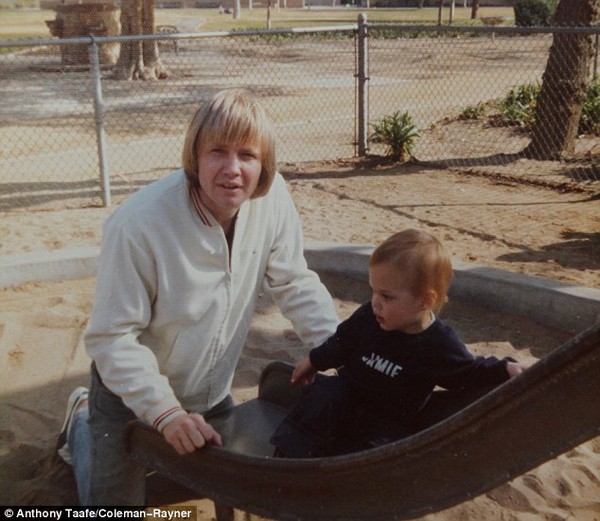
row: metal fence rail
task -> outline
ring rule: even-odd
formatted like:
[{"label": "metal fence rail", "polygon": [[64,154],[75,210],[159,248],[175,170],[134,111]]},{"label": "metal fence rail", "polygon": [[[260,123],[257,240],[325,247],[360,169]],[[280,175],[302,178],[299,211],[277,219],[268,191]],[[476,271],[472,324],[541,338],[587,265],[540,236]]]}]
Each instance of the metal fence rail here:
[{"label": "metal fence rail", "polygon": [[[59,201],[72,206],[107,203],[113,198],[127,193],[179,166],[184,130],[194,109],[217,90],[237,86],[250,88],[262,98],[278,129],[280,162],[296,163],[383,152],[369,141],[370,126],[383,116],[397,111],[409,111],[421,131],[413,154],[421,161],[434,161],[460,167],[496,167],[495,154],[518,154],[530,140],[526,132],[510,127],[499,129],[484,121],[461,121],[466,110],[506,95],[513,87],[541,81],[554,32],[566,29],[550,29],[411,27],[364,23],[354,25],[319,28],[120,37],[0,42],[0,72],[0,211],[29,207],[51,207]],[[118,81],[110,78],[110,71],[100,65],[97,52],[100,46],[133,39],[157,39],[162,61],[170,75],[161,81]],[[567,168],[570,181],[596,186],[600,180],[600,144],[597,136],[583,136],[578,143],[579,153],[586,161]],[[61,47],[76,46],[82,54],[80,66],[62,64]],[[554,168],[558,176],[566,174],[565,165],[539,165],[539,169]],[[600,28],[578,30],[597,35]]]}]

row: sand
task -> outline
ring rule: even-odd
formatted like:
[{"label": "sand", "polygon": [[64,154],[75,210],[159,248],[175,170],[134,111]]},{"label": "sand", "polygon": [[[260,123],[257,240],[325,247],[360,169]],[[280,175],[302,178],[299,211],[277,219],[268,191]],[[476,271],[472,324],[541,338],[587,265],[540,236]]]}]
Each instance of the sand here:
[{"label": "sand", "polygon": [[[598,244],[599,204],[597,198],[581,192],[564,192],[538,186],[521,185],[474,174],[389,165],[362,167],[354,163],[336,162],[299,169],[289,167],[286,174],[308,238],[343,242],[375,244],[395,230],[417,225],[435,233],[447,244],[455,259],[483,264],[596,288],[600,287]],[[1,390],[0,503],[6,505],[75,505],[77,500],[70,468],[54,455],[54,446],[68,394],[75,385],[87,385],[89,362],[80,341],[90,313],[95,279],[28,283],[0,291],[0,382]],[[437,521],[470,519],[539,520],[600,520],[600,438],[596,438],[488,493],[450,509],[422,518]],[[561,343],[568,335],[520,317],[500,314],[451,301],[443,315],[457,330],[475,353],[509,356],[534,363]],[[0,254],[99,245],[102,223],[111,209],[96,208],[58,209],[51,211],[14,211],[1,215],[5,225],[0,233]],[[306,353],[291,329],[267,298],[262,299],[233,386],[238,402],[254,397],[260,370],[273,359],[295,362]],[[335,298],[342,319],[370,296],[366,284],[330,274],[320,274]],[[197,501],[201,521],[215,518],[211,502]]]}]

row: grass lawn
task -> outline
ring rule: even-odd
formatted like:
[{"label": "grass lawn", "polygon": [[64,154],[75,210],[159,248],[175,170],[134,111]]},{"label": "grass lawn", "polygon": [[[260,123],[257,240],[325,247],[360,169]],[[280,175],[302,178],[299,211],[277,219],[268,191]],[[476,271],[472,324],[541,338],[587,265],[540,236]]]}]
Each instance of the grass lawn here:
[{"label": "grass lawn", "polygon": [[[367,12],[368,20],[375,22],[437,24],[438,16],[438,8],[367,9],[347,8],[317,9],[282,9],[278,12],[273,8],[271,14],[271,28],[280,28],[316,26],[356,23],[359,12]],[[266,29],[267,9],[257,8],[252,10],[242,9],[242,18],[235,21],[231,15],[219,14],[216,9],[156,9],[156,24],[178,25],[186,28],[195,27],[197,31],[243,30],[248,29]],[[50,34],[45,21],[55,19],[55,11],[34,9],[0,9],[0,40],[32,39],[49,38]],[[483,7],[478,10],[478,18],[497,16],[505,17],[508,24],[513,24],[514,13],[513,8]],[[480,24],[481,22],[471,20],[471,8],[456,7],[453,25],[465,25]],[[450,11],[446,6],[443,11],[443,23],[447,25]]]}]

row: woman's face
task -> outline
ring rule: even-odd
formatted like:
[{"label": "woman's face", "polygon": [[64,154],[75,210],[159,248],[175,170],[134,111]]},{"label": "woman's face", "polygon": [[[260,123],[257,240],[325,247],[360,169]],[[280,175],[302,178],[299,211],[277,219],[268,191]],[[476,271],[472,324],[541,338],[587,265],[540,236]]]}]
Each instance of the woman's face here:
[{"label": "woman's face", "polygon": [[200,190],[199,194],[203,203],[221,224],[228,223],[235,215],[243,203],[249,199],[256,190],[262,170],[261,153],[260,145],[254,142],[242,143],[222,143],[206,140],[201,143],[198,156],[198,166]]}]

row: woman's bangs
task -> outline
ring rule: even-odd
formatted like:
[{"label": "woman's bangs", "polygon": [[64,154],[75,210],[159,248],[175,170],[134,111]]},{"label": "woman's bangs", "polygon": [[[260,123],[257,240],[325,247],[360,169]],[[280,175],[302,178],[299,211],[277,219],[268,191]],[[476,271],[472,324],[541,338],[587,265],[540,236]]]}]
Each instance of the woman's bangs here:
[{"label": "woman's bangs", "polygon": [[217,143],[248,143],[259,142],[260,134],[259,126],[255,120],[242,112],[242,114],[231,113],[223,114],[216,114],[207,121],[202,132],[202,140],[210,140]]}]

